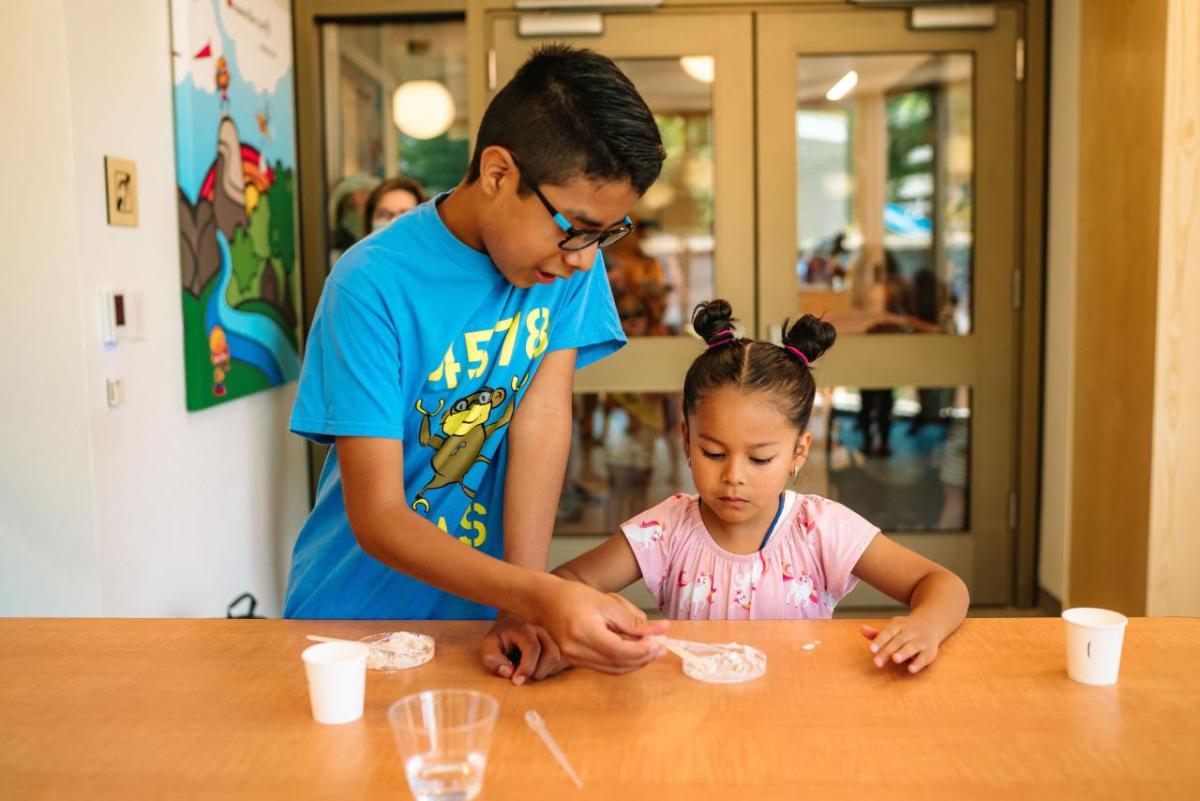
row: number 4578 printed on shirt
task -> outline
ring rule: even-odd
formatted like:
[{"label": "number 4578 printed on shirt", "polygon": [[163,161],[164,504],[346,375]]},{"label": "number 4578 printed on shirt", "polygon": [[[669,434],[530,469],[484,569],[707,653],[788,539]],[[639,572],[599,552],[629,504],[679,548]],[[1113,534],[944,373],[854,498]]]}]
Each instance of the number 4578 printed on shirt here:
[{"label": "number 4578 printed on shirt", "polygon": [[[489,365],[489,351],[484,347],[496,334],[503,333],[504,337],[497,360],[498,366],[506,366],[510,363],[523,327],[525,336],[524,346],[525,354],[532,361],[547,350],[550,312],[545,306],[529,310],[524,316],[524,327],[521,312],[497,322],[493,328],[464,332],[463,338],[465,346],[468,378],[477,378],[483,375]],[[457,388],[463,365],[456,358],[454,352],[456,342],[451,342],[439,366],[428,375],[428,380],[436,383],[444,380],[448,389]]]}]

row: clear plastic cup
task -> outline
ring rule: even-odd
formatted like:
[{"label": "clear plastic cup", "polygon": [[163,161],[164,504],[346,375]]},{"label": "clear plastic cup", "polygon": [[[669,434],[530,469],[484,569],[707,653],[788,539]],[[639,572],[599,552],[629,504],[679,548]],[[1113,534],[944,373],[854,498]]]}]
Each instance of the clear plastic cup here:
[{"label": "clear plastic cup", "polygon": [[1123,642],[1123,636],[1128,620],[1123,614],[1106,609],[1079,607],[1066,610],[1061,614],[1066,626],[1066,651],[1068,675],[1075,681],[1091,685],[1111,685],[1117,682]]},{"label": "clear plastic cup", "polygon": [[360,718],[363,714],[366,668],[369,646],[363,643],[351,642],[328,642],[310,646],[301,654],[305,665],[313,717],[320,724],[339,724],[351,722]]},{"label": "clear plastic cup", "polygon": [[477,797],[481,790],[491,738],[499,708],[499,702],[489,694],[468,690],[448,689],[427,691],[407,696],[393,703],[388,710],[388,717],[399,753],[404,762],[409,787],[417,801],[468,801]]}]

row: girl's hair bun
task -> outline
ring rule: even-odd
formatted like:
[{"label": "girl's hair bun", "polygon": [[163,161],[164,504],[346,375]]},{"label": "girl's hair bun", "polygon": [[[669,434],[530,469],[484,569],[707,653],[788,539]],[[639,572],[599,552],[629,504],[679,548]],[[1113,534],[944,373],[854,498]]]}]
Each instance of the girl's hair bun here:
[{"label": "girl's hair bun", "polygon": [[703,338],[705,342],[711,344],[718,335],[732,328],[733,319],[731,305],[721,298],[697,304],[692,315],[692,325],[697,334]]},{"label": "girl's hair bun", "polygon": [[833,325],[810,314],[806,314],[794,323],[785,322],[782,335],[783,343],[801,351],[810,363],[814,362],[823,354],[832,347],[836,339],[836,330]]}]

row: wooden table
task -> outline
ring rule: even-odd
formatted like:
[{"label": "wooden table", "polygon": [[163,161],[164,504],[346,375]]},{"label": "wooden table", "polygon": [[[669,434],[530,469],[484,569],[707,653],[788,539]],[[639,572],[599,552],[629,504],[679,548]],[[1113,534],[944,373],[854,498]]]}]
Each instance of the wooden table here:
[{"label": "wooden table", "polygon": [[[675,623],[673,635],[696,640],[748,642],[769,654],[767,676],[739,686],[706,685],[684,677],[674,656],[624,678],[577,669],[547,682],[518,688],[483,673],[474,652],[485,624],[187,620],[0,620],[0,798],[409,798],[384,712],[401,695],[429,688],[484,688],[502,701],[481,799],[919,799],[1200,798],[1200,619],[1132,619],[1127,630],[1120,684],[1106,689],[1079,685],[1065,676],[1062,622],[1057,619],[972,619],[946,644],[936,664],[916,677],[872,667],[856,621]],[[401,629],[431,633],[438,641],[435,661],[407,672],[368,675],[365,717],[352,725],[322,726],[311,721],[300,654],[308,632],[350,637]],[[521,719],[529,706],[540,710],[586,784],[576,791]],[[800,645],[815,639],[822,644],[806,652]]]}]

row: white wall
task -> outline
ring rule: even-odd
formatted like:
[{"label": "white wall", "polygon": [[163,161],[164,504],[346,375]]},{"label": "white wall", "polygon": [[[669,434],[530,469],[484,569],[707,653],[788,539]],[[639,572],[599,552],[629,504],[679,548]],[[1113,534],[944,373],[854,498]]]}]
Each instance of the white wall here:
[{"label": "white wall", "polygon": [[1046,263],[1046,312],[1044,337],[1043,462],[1038,578],[1040,586],[1064,602],[1069,588],[1066,556],[1069,547],[1072,428],[1070,412],[1073,402],[1075,309],[1077,264],[1079,47],[1081,19],[1081,0],[1052,0],[1049,123],[1047,258]]},{"label": "white wall", "polygon": [[[40,180],[30,203],[63,249],[63,228],[79,248],[68,257],[31,245],[22,271],[28,283],[51,266],[68,274],[75,293],[68,314],[58,297],[27,292],[26,313],[59,352],[42,363],[61,362],[73,351],[75,366],[59,386],[39,383],[27,405],[54,408],[59,437],[72,431],[72,461],[56,456],[49,468],[67,499],[87,506],[88,528],[79,520],[57,521],[64,499],[48,487],[0,483],[0,525],[5,547],[29,553],[21,564],[0,563],[0,584],[28,582],[19,596],[0,589],[0,614],[50,613],[51,597],[36,588],[57,579],[59,558],[43,531],[91,542],[92,584],[99,604],[74,603],[70,613],[121,616],[209,616],[222,614],[226,603],[243,590],[253,590],[269,614],[278,614],[290,547],[308,509],[303,441],[285,431],[295,384],[196,413],[185,412],[181,298],[174,167],[169,13],[167,0],[122,0],[116,3],[64,0],[46,3],[20,0],[17,25],[9,25],[7,4],[0,40],[37,52],[49,71],[16,61],[32,105],[69,108],[31,128],[26,158],[31,170],[74,163],[75,171],[53,186]],[[145,339],[106,349],[99,340],[97,296],[103,286],[144,294]],[[140,222],[134,229],[106,225],[102,158],[107,154],[137,162]],[[28,454],[39,441],[25,421],[4,414],[4,442],[14,435]],[[106,377],[121,377],[127,396],[122,408],[108,409],[103,393]],[[45,22],[24,20],[48,15],[58,20],[58,50],[45,53]],[[35,512],[10,520],[8,505],[16,495],[29,496]],[[67,471],[77,461],[88,462],[88,447],[90,437],[90,469]]]},{"label": "white wall", "polygon": [[0,372],[4,386],[0,403],[0,614],[96,614],[101,610],[91,473],[77,231],[70,201],[74,179],[66,42],[62,5],[24,0],[3,6],[0,16],[0,106],[6,111],[0,128],[0,179],[0,229],[5,246],[3,288],[0,293]]}]

